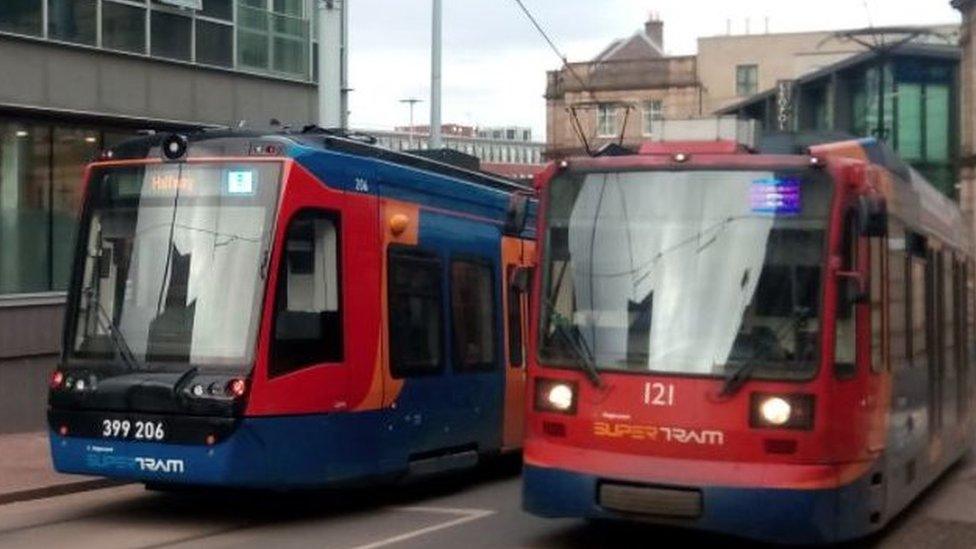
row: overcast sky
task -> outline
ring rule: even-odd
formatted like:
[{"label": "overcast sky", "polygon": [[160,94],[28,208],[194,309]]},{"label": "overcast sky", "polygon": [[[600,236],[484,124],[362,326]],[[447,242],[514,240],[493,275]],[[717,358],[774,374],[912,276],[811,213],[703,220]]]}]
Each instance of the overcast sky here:
[{"label": "overcast sky", "polygon": [[[641,27],[651,11],[658,12],[665,23],[665,48],[669,54],[694,54],[698,36],[725,34],[727,19],[732,19],[733,33],[744,34],[746,18],[750,18],[752,32],[762,32],[768,16],[771,33],[863,27],[873,25],[891,25],[959,23],[960,14],[949,6],[949,0],[866,0],[843,0],[680,0],[523,0],[570,60],[589,60],[614,38],[628,36]],[[482,126],[501,125],[531,125],[540,141],[545,138],[545,73],[561,64],[520,12],[514,0],[444,0],[444,121]],[[429,117],[430,67],[430,0],[348,0],[351,9],[350,86],[355,89],[350,99],[352,127],[385,130],[409,122],[409,109],[398,100],[414,96],[425,101],[416,107],[416,123],[426,123]]]}]

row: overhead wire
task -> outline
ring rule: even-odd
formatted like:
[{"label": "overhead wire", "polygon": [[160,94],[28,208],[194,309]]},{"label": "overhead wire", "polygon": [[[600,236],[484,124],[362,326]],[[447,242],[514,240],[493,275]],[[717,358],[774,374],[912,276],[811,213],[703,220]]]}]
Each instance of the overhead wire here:
[{"label": "overhead wire", "polygon": [[580,84],[584,89],[588,89],[588,85],[569,62],[567,56],[563,54],[555,43],[536,18],[524,3],[523,0],[514,0],[523,13],[533,26],[546,42],[552,50],[560,59],[565,67]]}]

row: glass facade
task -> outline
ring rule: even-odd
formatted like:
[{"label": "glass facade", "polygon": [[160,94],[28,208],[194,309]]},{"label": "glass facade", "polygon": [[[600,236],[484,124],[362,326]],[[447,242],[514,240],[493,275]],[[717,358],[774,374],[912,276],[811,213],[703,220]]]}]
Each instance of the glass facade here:
[{"label": "glass facade", "polygon": [[202,9],[197,11],[174,7],[157,0],[1,0],[0,5],[0,31],[138,55],[278,76],[311,82],[313,75],[313,53],[312,20],[315,0],[203,0]]},{"label": "glass facade", "polygon": [[41,293],[66,290],[70,273],[78,217],[81,209],[84,168],[100,147],[132,136],[130,132],[77,126],[64,126],[32,121],[0,119],[0,295]]},{"label": "glass facade", "polygon": [[956,175],[953,166],[955,144],[953,118],[955,66],[947,63],[934,63],[930,60],[903,58],[887,63],[884,69],[883,118],[879,117],[879,105],[882,101],[879,79],[879,67],[870,67],[853,80],[852,111],[852,130],[855,135],[879,136],[887,140],[905,161],[909,162],[937,187],[949,196],[955,196]]},{"label": "glass facade", "polygon": [[[797,81],[795,91],[798,108],[793,126],[798,131],[833,131],[849,133],[859,137],[877,137],[883,139],[908,163],[920,172],[937,188],[950,197],[956,197],[958,146],[958,103],[959,86],[957,79],[959,61],[949,55],[942,57],[923,57],[903,54],[889,56],[882,65],[876,58],[832,73],[817,75],[814,79]],[[736,108],[739,115],[762,120],[769,127],[775,124],[775,102],[762,97]]]}]

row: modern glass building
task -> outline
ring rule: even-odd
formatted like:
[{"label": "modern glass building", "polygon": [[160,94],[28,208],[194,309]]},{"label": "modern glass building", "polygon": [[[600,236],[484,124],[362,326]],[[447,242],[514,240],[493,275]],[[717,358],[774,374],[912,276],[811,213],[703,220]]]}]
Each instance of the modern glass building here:
[{"label": "modern glass building", "polygon": [[784,116],[787,129],[795,131],[832,131],[849,133],[855,136],[878,136],[886,139],[901,156],[948,196],[956,197],[959,138],[959,76],[961,52],[957,47],[926,44],[908,44],[889,52],[868,52],[860,54],[787,83],[787,105],[783,108],[781,90],[769,90],[722,110],[720,114],[734,114],[762,121],[767,131],[780,128],[780,117]]},{"label": "modern glass building", "polygon": [[183,130],[208,126],[267,127],[272,118],[296,127],[316,119],[314,0],[0,0],[0,107],[0,433],[42,427],[45,380],[56,359],[60,343],[60,324],[81,197],[80,185],[84,167],[98,150],[145,131]]}]

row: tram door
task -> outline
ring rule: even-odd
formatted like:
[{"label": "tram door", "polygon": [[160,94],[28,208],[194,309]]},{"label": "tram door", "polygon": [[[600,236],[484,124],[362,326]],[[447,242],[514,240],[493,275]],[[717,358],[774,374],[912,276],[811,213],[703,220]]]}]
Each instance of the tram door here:
[{"label": "tram door", "polygon": [[503,304],[505,323],[505,401],[502,443],[503,449],[514,449],[521,446],[524,432],[525,397],[526,380],[528,321],[529,302],[535,244],[521,239],[507,237],[502,240],[502,255],[504,271]]}]

